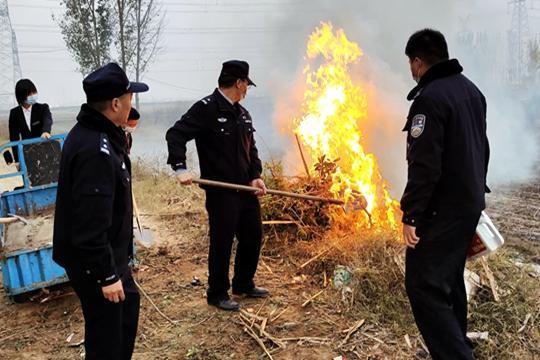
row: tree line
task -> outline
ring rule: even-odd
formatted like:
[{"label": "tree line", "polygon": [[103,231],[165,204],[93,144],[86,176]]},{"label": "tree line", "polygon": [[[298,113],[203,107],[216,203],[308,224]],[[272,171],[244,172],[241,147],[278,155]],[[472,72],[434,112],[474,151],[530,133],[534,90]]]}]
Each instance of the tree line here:
[{"label": "tree line", "polygon": [[[61,7],[65,10],[61,17],[53,17],[60,27],[63,38],[70,53],[79,66],[79,70],[84,76],[110,61],[116,61],[129,74],[139,81],[160,50],[160,42],[164,24],[164,13],[162,4],[155,0],[61,0]],[[136,95],[136,106],[139,107],[139,99]]]}]

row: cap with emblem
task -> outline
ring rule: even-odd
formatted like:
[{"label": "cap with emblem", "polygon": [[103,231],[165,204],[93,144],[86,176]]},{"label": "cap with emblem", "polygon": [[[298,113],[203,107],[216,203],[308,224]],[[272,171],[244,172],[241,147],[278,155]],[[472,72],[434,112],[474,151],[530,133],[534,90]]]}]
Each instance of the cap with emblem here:
[{"label": "cap with emblem", "polygon": [[256,86],[254,82],[249,78],[249,65],[246,61],[236,60],[230,60],[223,63],[222,66],[221,75],[236,77],[242,79],[247,80],[249,85]]},{"label": "cap with emblem", "polygon": [[117,63],[109,63],[89,74],[83,81],[83,88],[87,97],[87,101],[99,101],[110,100],[121,96],[127,93],[137,93],[149,91],[149,88],[147,84],[139,82],[130,82],[124,70]]}]

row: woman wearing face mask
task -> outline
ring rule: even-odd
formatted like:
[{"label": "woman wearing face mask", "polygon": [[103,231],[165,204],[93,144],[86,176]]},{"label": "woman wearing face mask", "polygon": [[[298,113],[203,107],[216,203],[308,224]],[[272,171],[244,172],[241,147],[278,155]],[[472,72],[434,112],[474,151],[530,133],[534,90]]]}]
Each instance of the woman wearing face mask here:
[{"label": "woman wearing face mask", "polygon": [[[15,141],[40,137],[47,139],[51,136],[52,120],[52,116],[48,105],[38,103],[38,93],[34,84],[28,79],[21,79],[16,83],[15,92],[16,98],[19,105],[10,111],[9,122],[9,127],[10,141]],[[18,153],[14,146],[13,151],[15,161],[18,162]]]}]

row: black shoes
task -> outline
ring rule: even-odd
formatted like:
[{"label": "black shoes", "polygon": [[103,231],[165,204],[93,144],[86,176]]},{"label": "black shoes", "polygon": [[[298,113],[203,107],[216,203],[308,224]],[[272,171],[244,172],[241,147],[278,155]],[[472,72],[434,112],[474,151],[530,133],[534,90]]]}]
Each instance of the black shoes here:
[{"label": "black shoes", "polygon": [[222,299],[224,300],[216,301],[208,301],[208,304],[216,307],[222,310],[229,311],[239,311],[240,309],[240,304],[230,299]]},{"label": "black shoes", "polygon": [[[267,289],[259,287],[254,287],[247,291],[242,291],[234,290],[232,291],[233,295],[241,297],[252,298],[265,298],[269,296],[269,292]],[[222,310],[229,311],[240,311],[240,304],[233,300],[228,298],[220,300],[207,300],[208,304],[216,307]]]},{"label": "black shoes", "polygon": [[267,289],[260,287],[253,287],[253,288],[247,291],[241,291],[233,290],[232,293],[237,296],[239,296],[251,298],[264,298],[268,297],[270,293]]}]

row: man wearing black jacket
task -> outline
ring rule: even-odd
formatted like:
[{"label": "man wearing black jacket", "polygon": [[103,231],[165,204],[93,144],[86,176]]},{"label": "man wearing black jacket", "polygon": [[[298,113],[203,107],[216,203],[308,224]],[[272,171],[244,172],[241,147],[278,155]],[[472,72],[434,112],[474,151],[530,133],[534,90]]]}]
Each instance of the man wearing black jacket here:
[{"label": "man wearing black jacket", "polygon": [[137,330],[139,307],[139,295],[130,271],[129,262],[133,253],[133,221],[130,160],[127,153],[126,137],[123,128],[127,123],[133,93],[148,91],[147,84],[129,82],[125,73],[117,64],[111,63],[89,74],[83,81],[83,87],[87,97],[87,103],[82,105],[76,124],[67,136],[63,148],[58,185],[53,242],[53,259],[65,268],[72,285],[80,300],[85,320],[85,339],[86,359],[131,359]]},{"label": "man wearing black jacket", "polygon": [[404,130],[407,131],[407,146],[408,180],[401,202],[404,239],[408,247],[406,255],[406,289],[416,322],[433,359],[473,359],[473,353],[467,335],[467,304],[463,274],[467,253],[481,213],[485,207],[486,177],[489,155],[489,148],[486,133],[486,101],[479,89],[461,73],[463,69],[457,60],[449,60],[447,45],[443,35],[436,30],[426,29],[417,32],[410,37],[406,49],[412,75],[419,84],[409,93],[408,100],[413,100]]},{"label": "man wearing black jacket", "polygon": [[[252,119],[248,111],[238,103],[245,98],[249,86],[254,84],[249,77],[249,64],[244,61],[232,60],[224,63],[218,81],[219,86],[213,93],[194,104],[166,134],[169,153],[168,162],[176,172],[178,181],[183,184],[190,184],[192,179],[186,165],[186,143],[195,138],[202,178],[253,186],[261,189],[255,195],[263,195],[266,191],[265,185],[261,178],[262,166],[255,143]],[[206,207],[209,217],[210,239],[207,303],[221,309],[235,311],[239,310],[239,304],[229,298],[229,265],[234,236],[238,240],[232,284],[232,294],[253,297],[268,297],[268,290],[255,286],[253,279],[257,268],[262,236],[262,227],[259,200],[251,193],[240,192],[206,187]]]}]

